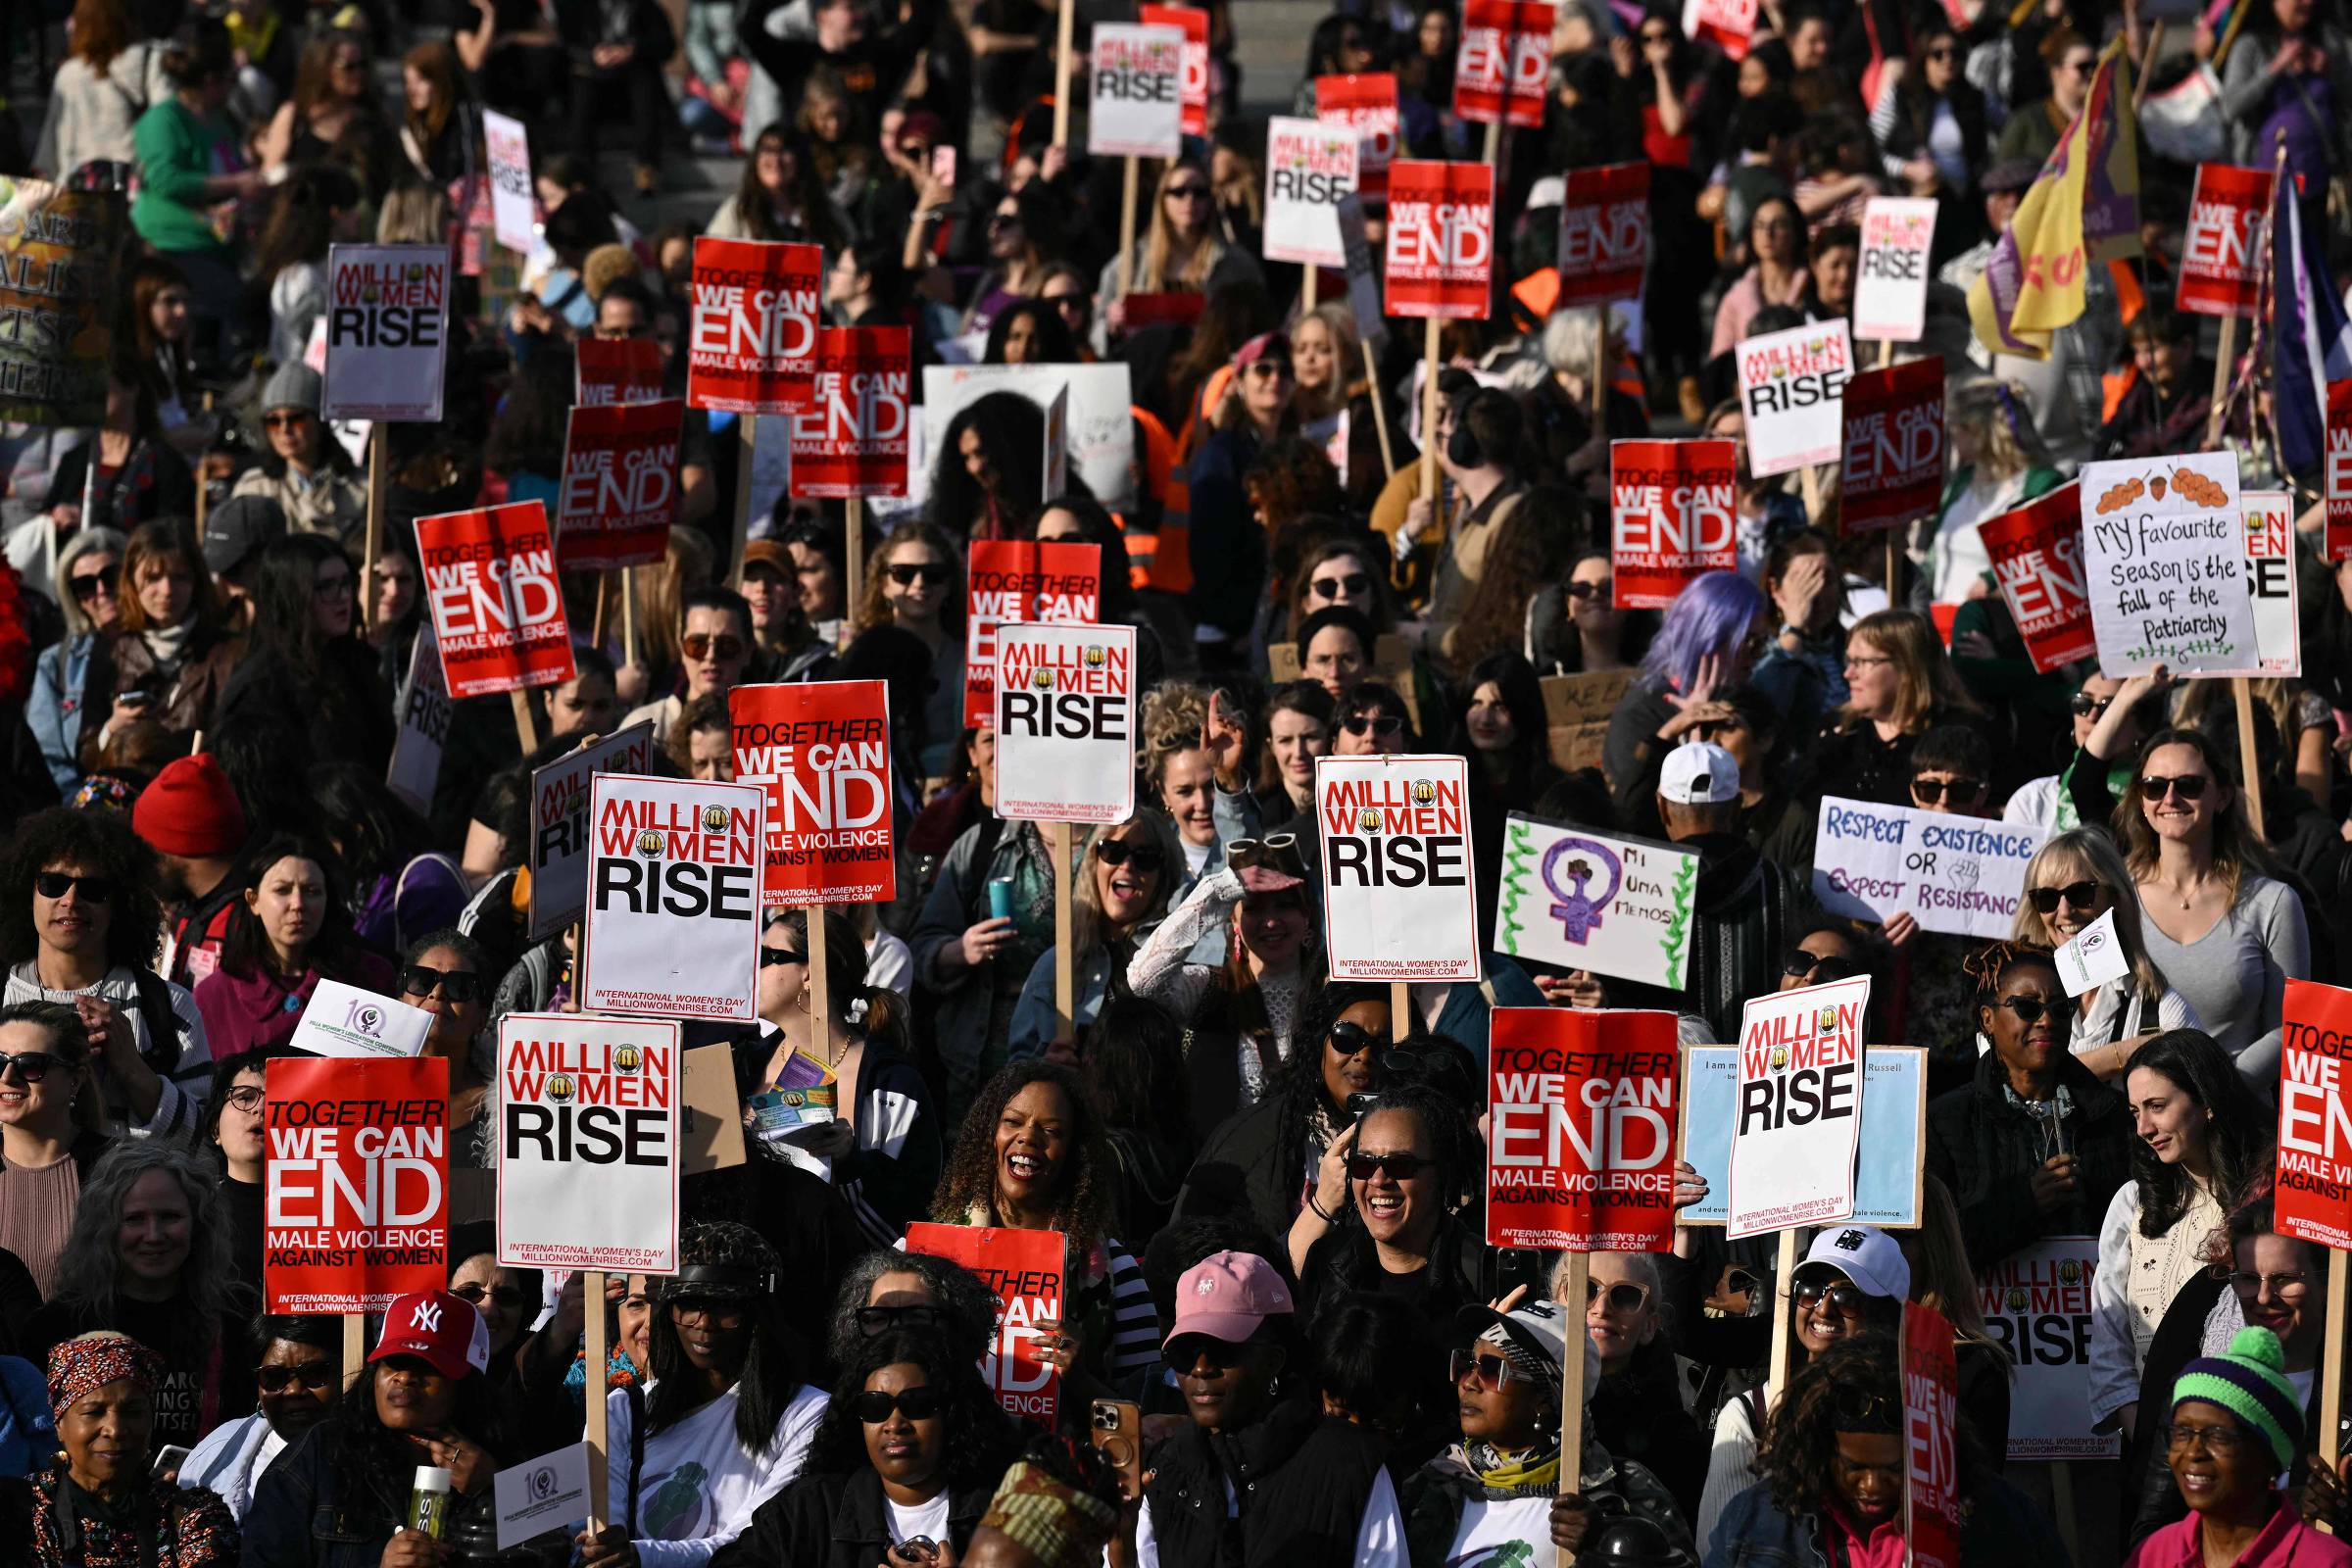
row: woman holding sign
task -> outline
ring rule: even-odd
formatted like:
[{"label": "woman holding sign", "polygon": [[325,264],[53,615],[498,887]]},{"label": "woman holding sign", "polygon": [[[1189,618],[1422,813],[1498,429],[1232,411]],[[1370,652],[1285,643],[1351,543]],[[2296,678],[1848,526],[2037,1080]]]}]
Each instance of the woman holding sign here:
[{"label": "woman holding sign", "polygon": [[2135,1051],[2162,1031],[2203,1028],[2193,1008],[2171,985],[2147,952],[2141,909],[2132,878],[2111,836],[2095,828],[2074,828],[2050,838],[2029,862],[2013,939],[2054,949],[2075,940],[2098,920],[2109,915],[2115,940],[2129,967],[2124,974],[2091,987],[2075,1000],[2079,1015],[2070,1044],[2077,1057],[2104,1080],[2113,1081],[2130,1063]]},{"label": "woman holding sign", "polygon": [[[1113,994],[1125,990],[1125,977],[1144,928],[1164,914],[1184,858],[1173,822],[1163,813],[1147,809],[1129,820],[1093,833],[1084,847],[1071,897],[1075,985],[1071,1024],[1081,1030],[1092,1024]],[[1042,1054],[1057,1037],[1054,989],[1057,949],[1050,947],[1032,966],[1011,1025],[1006,1049],[1014,1060]]]}]

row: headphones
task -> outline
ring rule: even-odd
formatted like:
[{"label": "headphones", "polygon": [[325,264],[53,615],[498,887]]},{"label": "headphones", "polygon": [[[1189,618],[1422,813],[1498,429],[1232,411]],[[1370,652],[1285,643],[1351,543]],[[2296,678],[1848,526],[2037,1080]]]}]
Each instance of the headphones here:
[{"label": "headphones", "polygon": [[1476,468],[1484,466],[1487,460],[1482,444],[1469,422],[1468,415],[1477,395],[1475,391],[1460,396],[1454,400],[1452,428],[1444,451],[1449,464],[1458,468]]}]

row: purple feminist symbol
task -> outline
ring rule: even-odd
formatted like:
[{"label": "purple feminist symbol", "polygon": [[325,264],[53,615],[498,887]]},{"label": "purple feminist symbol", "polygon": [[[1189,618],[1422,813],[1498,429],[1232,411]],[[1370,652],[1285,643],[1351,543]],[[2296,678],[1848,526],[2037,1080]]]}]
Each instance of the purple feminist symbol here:
[{"label": "purple feminist symbol", "polygon": [[[1557,900],[1548,911],[1561,922],[1564,939],[1582,946],[1601,924],[1601,911],[1608,906],[1621,885],[1622,875],[1618,856],[1596,841],[1565,837],[1551,846],[1543,859],[1542,876]],[[1606,872],[1607,884],[1596,896],[1587,890],[1596,874],[1594,861]]]}]

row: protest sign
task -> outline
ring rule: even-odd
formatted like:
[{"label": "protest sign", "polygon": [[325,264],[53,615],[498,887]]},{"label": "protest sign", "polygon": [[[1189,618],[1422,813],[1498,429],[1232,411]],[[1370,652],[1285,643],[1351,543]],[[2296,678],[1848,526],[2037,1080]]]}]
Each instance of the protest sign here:
[{"label": "protest sign", "polygon": [[1180,26],[1100,24],[1093,28],[1091,59],[1092,97],[1087,151],[1094,156],[1175,158],[1182,148],[1182,83],[1185,32]]},{"label": "protest sign", "polygon": [[764,789],[752,785],[604,774],[592,778],[589,894],[585,910],[582,1007],[591,1011],[746,1022],[756,1017],[756,974],[763,854]]},{"label": "protest sign", "polygon": [[575,675],[567,619],[543,505],[535,501],[417,518],[416,527],[426,600],[446,689],[455,701],[564,683]]},{"label": "protest sign", "polygon": [[731,1048],[722,1044],[696,1048],[683,1053],[681,1130],[683,1174],[692,1176],[744,1164],[746,1156],[742,1101],[735,1086]]},{"label": "protest sign", "polygon": [[738,686],[728,694],[734,779],[761,786],[767,799],[762,905],[889,904],[896,896],[892,820],[893,794],[886,684],[878,680]]},{"label": "protest sign", "polygon": [[436,423],[442,418],[445,353],[447,347],[451,252],[446,245],[336,245],[328,250],[326,353],[320,417]]},{"label": "protest sign", "polygon": [[535,203],[527,132],[523,122],[487,108],[480,113],[486,153],[495,236],[501,245],[527,257],[537,246]]},{"label": "protest sign", "polygon": [[2081,472],[2079,498],[2086,551],[2089,599],[2101,670],[2116,678],[2167,665],[2173,674],[2244,668],[2255,660],[2256,646],[2235,453],[2218,452],[2086,464]]},{"label": "protest sign", "polygon": [[1847,324],[1842,318],[1742,340],[1737,347],[1738,377],[1751,472],[1759,479],[1838,459],[1842,429],[1840,399],[1855,367]]},{"label": "protest sign", "polygon": [[[1865,1049],[1853,1221],[1891,1230],[1921,1225],[1925,1162],[1926,1051],[1916,1048],[1879,1046]],[[1730,1160],[1740,1089],[1740,1052],[1735,1046],[1692,1047],[1685,1050],[1678,1157],[1691,1165],[1708,1184],[1708,1197],[1677,1212],[1677,1224],[1722,1225],[1728,1220]]]},{"label": "protest sign", "polygon": [[581,1013],[515,1013],[499,1019],[497,1044],[497,1255],[499,1262],[531,1268],[670,1273],[677,1268],[681,1152],[679,1023],[672,1021],[602,1018]]},{"label": "protest sign", "polygon": [[2020,508],[1978,524],[1979,535],[1991,560],[1995,578],[2036,671],[2043,674],[2095,654],[2096,648],[2083,564],[2081,504],[2072,481]]},{"label": "protest sign", "polygon": [[2022,903],[2026,867],[2046,834],[2035,826],[1825,796],[1820,803],[1812,885],[1814,896],[1827,913],[1883,923],[1899,913],[1911,913],[1924,930],[2006,941]]},{"label": "protest sign", "polygon": [[2115,929],[2112,906],[2089,925],[2055,950],[2054,956],[2064,990],[2069,997],[2076,997],[2130,972],[2130,958]]},{"label": "protest sign", "polygon": [[793,493],[798,497],[836,499],[904,495],[907,486],[910,380],[909,331],[906,327],[824,328],[817,334],[816,368],[809,405],[792,416],[791,466]]},{"label": "protest sign", "polygon": [[1206,11],[1190,5],[1145,4],[1138,6],[1138,22],[1148,25],[1177,27],[1183,34],[1180,92],[1182,133],[1187,136],[1205,137],[1208,133],[1206,114],[1210,83],[1209,18]]},{"label": "protest sign", "polygon": [[1478,980],[1482,974],[1476,897],[1468,840],[1467,760],[1458,755],[1374,756],[1317,758],[1315,787],[1326,950],[1332,978],[1383,981]]},{"label": "protest sign", "polygon": [[1645,840],[1599,834],[1577,826],[1551,823],[1514,812],[1508,818],[1496,897],[1495,948],[1505,955],[1679,991],[1685,982],[1699,857],[1692,853]]},{"label": "protest sign", "polygon": [[503,1553],[586,1517],[589,1510],[588,1498],[590,1470],[589,1445],[583,1441],[495,1473],[493,1480],[497,1548]]},{"label": "protest sign", "polygon": [[1343,198],[1334,211],[1346,259],[1348,306],[1360,336],[1376,358],[1389,338],[1383,307],[1382,282],[1365,229],[1364,199],[1359,192]]},{"label": "protest sign", "polygon": [[2278,1231],[2332,1250],[2352,1250],[2352,1082],[2347,1082],[2346,1059],[2352,1053],[2352,991],[2291,978],[2285,988],[2276,1166],[2275,1200]]},{"label": "protest sign", "polygon": [[1359,149],[1353,128],[1313,120],[1275,117],[1268,122],[1266,208],[1262,251],[1265,258],[1330,268],[1345,268],[1348,260],[1340,230],[1336,204],[1356,188]]},{"label": "protest sign", "polygon": [[1864,975],[1749,999],[1744,1003],[1739,1051],[1738,1109],[1730,1156],[1727,1239],[1853,1219],[1856,1194],[1855,1162],[1863,1099],[1863,1023],[1872,982]]},{"label": "protest sign", "polygon": [[400,725],[387,774],[387,788],[412,808],[422,814],[431,813],[453,709],[442,680],[440,661],[429,626],[420,628],[412,646],[409,671],[399,699]]},{"label": "protest sign", "polygon": [[2247,667],[2207,673],[2246,676],[2250,678],[2300,677],[2299,602],[2294,538],[2294,496],[2283,491],[2253,491],[2240,494],[2244,545],[2257,659]]},{"label": "protest sign", "polygon": [[1737,443],[1723,440],[1641,440],[1611,442],[1612,602],[1616,608],[1668,609],[1685,587],[1706,571],[1737,568],[1736,508]]},{"label": "protest sign", "polygon": [[688,402],[697,408],[744,414],[784,414],[805,405],[812,394],[823,261],[820,245],[702,238],[695,240],[690,287],[691,315],[688,360]]},{"label": "protest sign", "polygon": [[678,453],[684,403],[674,399],[573,409],[569,412],[558,519],[559,557],[564,570],[611,569],[661,563],[664,558],[670,532],[679,515]]},{"label": "protest sign", "polygon": [[575,405],[589,407],[655,401],[663,394],[662,346],[650,339],[615,339],[582,338],[572,346],[575,357]]},{"label": "protest sign", "polygon": [[2352,556],[2352,379],[2328,382],[2327,390],[2324,487],[2326,509],[2323,559],[2331,564]]},{"label": "protest sign", "polygon": [[1871,197],[1866,204],[1862,225],[1862,242],[1854,291],[1853,337],[1895,344],[1913,342],[1924,336],[1926,296],[1930,277],[1929,259],[1937,218],[1937,202],[1932,198]]},{"label": "protest sign", "polygon": [[1394,74],[1329,74],[1314,78],[1316,117],[1321,122],[1349,127],[1358,139],[1357,191],[1366,202],[1387,198],[1389,171],[1396,151],[1398,131],[1397,93]]},{"label": "protest sign", "polygon": [[1507,124],[1524,127],[1542,126],[1549,95],[1546,88],[1550,64],[1554,6],[1550,0],[1468,0],[1462,13],[1453,90],[1453,113],[1456,121]]},{"label": "protest sign", "polygon": [[264,1115],[265,1158],[264,1277],[267,1312],[308,1314],[380,1312],[402,1293],[440,1291],[447,1282],[448,1068],[444,1058],[322,1059],[283,1056],[266,1063]]},{"label": "protest sign", "polygon": [[2264,261],[2259,248],[2259,232],[2270,205],[2272,174],[2263,170],[2207,163],[2197,167],[2190,213],[2178,270],[2176,305],[2181,313],[2249,318],[2255,314]]},{"label": "protest sign", "polygon": [[997,635],[1001,625],[1016,621],[1074,623],[1098,621],[1100,614],[1102,568],[1100,546],[1071,542],[1035,543],[1023,540],[975,540],[970,544],[965,624],[964,723],[975,728],[994,723],[997,671]]},{"label": "protest sign", "polygon": [[1489,312],[1494,248],[1494,168],[1483,164],[1399,161],[1391,167],[1385,260],[1388,315],[1417,318],[1483,318]]},{"label": "protest sign", "polygon": [[658,748],[651,720],[636,723],[586,748],[573,750],[534,770],[530,780],[528,864],[530,872],[530,941],[544,941],[580,918],[586,903],[590,839],[588,830],[590,791],[594,777],[604,773],[641,775],[650,772]]},{"label": "protest sign", "polygon": [[318,980],[286,1046],[289,1052],[330,1058],[374,1057],[414,1057],[419,1054],[431,1030],[434,1014],[410,1004],[323,977]]},{"label": "protest sign", "polygon": [[1565,771],[1600,766],[1607,733],[1616,709],[1623,704],[1640,672],[1636,668],[1545,676],[1541,680],[1545,706],[1548,750],[1555,764]]},{"label": "protest sign", "polygon": [[1684,0],[1683,30],[1693,41],[1712,42],[1729,59],[1735,62],[1744,59],[1749,47],[1758,12],[1758,0]]},{"label": "protest sign", "polygon": [[1979,1300],[1987,1335],[2010,1359],[2010,1411],[2006,1456],[2012,1463],[2110,1458],[2118,1451],[2115,1434],[2096,1435],[2090,1403],[2089,1348],[2093,1312],[2092,1290],[2099,1257],[2096,1237],[2057,1236],[2031,1243],[1977,1273]]},{"label": "protest sign", "polygon": [[906,1225],[906,1250],[954,1261],[973,1273],[1000,1302],[1000,1310],[993,1347],[981,1363],[986,1379],[1005,1410],[1052,1430],[1058,1417],[1059,1375],[1038,1356],[1036,1343],[1042,1322],[1062,1322],[1066,1264],[1066,1240],[1059,1232],[941,1224],[919,1221]]},{"label": "protest sign", "polygon": [[1553,309],[1597,305],[1641,298],[1652,241],[1649,220],[1650,166],[1644,162],[1571,170],[1566,173],[1556,261],[1560,288]]},{"label": "protest sign", "polygon": [[1585,1251],[1661,1250],[1672,1243],[1676,1084],[1680,1075],[1675,1015],[1669,1011],[1589,1010],[1544,1007],[1498,1007],[1492,1010],[1486,1222],[1488,1246]]},{"label": "protest sign", "polygon": [[1124,821],[1134,810],[1134,742],[1138,702],[1134,627],[1043,623],[1004,625],[998,629],[996,651],[997,813],[1004,819],[1102,824]]},{"label": "protest sign", "polygon": [[1897,528],[1939,513],[1944,479],[1944,378],[1941,359],[1930,358],[1853,373],[1842,396],[1842,465],[1839,507],[1842,529],[1848,534]]},{"label": "protest sign", "polygon": [[0,333],[0,420],[51,427],[98,427],[106,416],[109,356],[119,296],[116,272],[131,239],[124,195],[117,191],[74,191],[47,181],[0,176],[0,321],[38,325]]},{"label": "protest sign", "polygon": [[[1124,362],[1093,365],[928,366],[923,368],[922,451],[935,454],[945,451],[947,432],[955,417],[982,395],[1004,391],[1019,392],[1045,411],[1064,387],[1068,392],[1068,450],[1070,466],[1098,499],[1115,510],[1129,505],[1135,497],[1135,448],[1131,368]],[[929,475],[910,457],[908,498],[917,505],[928,492]]]},{"label": "protest sign", "polygon": [[1908,1545],[1910,1568],[1958,1568],[1960,1531],[1964,1520],[1956,1459],[1957,1376],[1953,1327],[1936,1308],[1908,1301],[1903,1305],[1899,1336],[1904,1412],[1904,1537]]}]

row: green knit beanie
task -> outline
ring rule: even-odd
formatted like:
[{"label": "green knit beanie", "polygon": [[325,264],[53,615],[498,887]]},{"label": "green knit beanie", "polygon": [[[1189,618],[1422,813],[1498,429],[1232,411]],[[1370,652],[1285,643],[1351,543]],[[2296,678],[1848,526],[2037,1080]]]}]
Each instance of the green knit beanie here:
[{"label": "green knit beanie", "polygon": [[2173,1407],[2193,1399],[2223,1406],[2267,1444],[2277,1460],[2278,1474],[2289,1470],[2305,1437],[2301,1400],[2283,1371],[2283,1348],[2277,1335],[2265,1327],[2244,1327],[2233,1337],[2226,1355],[2190,1360],[2175,1385]]}]

